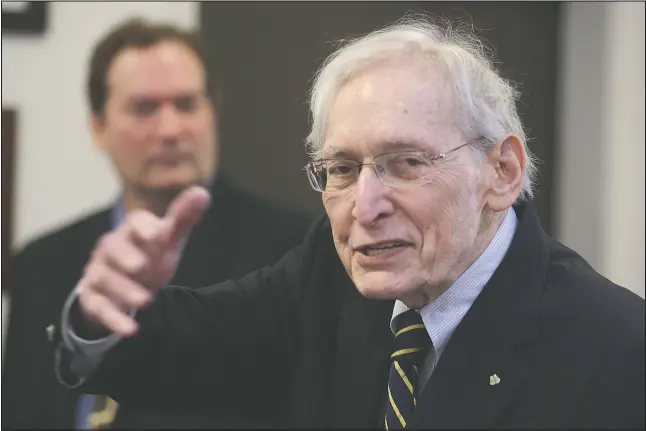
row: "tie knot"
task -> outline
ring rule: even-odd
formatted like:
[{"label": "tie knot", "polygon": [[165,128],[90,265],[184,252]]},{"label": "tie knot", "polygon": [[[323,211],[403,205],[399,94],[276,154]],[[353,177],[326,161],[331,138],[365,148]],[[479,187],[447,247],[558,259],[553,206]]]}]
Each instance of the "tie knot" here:
[{"label": "tie knot", "polygon": [[396,317],[395,326],[395,332],[394,349],[390,359],[396,360],[402,363],[410,363],[417,366],[421,364],[426,351],[432,346],[431,340],[425,327],[421,316],[414,310],[409,310]]}]

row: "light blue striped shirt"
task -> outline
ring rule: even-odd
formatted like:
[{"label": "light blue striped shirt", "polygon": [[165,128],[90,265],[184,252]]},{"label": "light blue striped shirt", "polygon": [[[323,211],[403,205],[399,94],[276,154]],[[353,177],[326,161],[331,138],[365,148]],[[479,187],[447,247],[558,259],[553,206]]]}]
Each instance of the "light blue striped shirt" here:
[{"label": "light blue striped shirt", "polygon": [[[510,208],[496,234],[486,249],[470,267],[441,295],[429,304],[418,310],[428,333],[433,343],[434,348],[427,357],[420,371],[420,385],[417,392],[421,392],[432,373],[443,351],[451,336],[471,306],[500,264],[508,250],[514,235],[518,221],[514,209]],[[391,328],[394,332],[394,321],[396,317],[410,309],[398,299],[395,304],[391,321]]]}]

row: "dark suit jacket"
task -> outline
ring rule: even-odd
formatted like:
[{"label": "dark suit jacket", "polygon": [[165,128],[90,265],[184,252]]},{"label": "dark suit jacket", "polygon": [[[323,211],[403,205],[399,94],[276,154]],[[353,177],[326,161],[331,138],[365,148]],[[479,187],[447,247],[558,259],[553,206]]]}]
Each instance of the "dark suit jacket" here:
[{"label": "dark suit jacket", "polygon": [[[46,325],[59,323],[62,305],[80,278],[84,267],[99,237],[110,229],[110,208],[47,235],[29,244],[13,261],[10,293],[12,299],[8,336],[2,376],[2,426],[7,428],[20,427],[73,428],[77,396],[57,382],[51,364],[52,345],[47,340]],[[173,283],[195,286],[204,286],[244,274],[258,267],[274,263],[291,247],[301,242],[311,222],[308,216],[261,200],[235,189],[221,177],[212,190],[212,206],[191,234]],[[226,415],[218,421],[202,421],[195,418],[175,418],[147,416],[124,407],[117,413],[116,424],[125,428],[137,426],[156,428],[164,426],[187,427],[191,426],[240,425],[245,423],[237,419],[230,423]]]},{"label": "dark suit jacket", "polygon": [[[139,313],[140,333],[118,344],[81,388],[110,394],[123,404],[151,410],[164,409],[190,414],[214,411],[260,415],[275,420],[275,424],[297,427],[382,427],[392,334],[389,325],[394,301],[369,300],[360,295],[347,276],[335,252],[328,219],[323,218],[314,224],[303,244],[289,252],[279,263],[236,280],[197,290],[175,287],[163,288],[153,305]],[[527,205],[516,206],[520,221],[509,252],[454,333],[418,402],[411,428],[617,428],[628,427],[644,429],[644,300],[598,275],[580,256],[547,236],[541,228],[536,213]],[[55,359],[66,383],[76,380],[69,370],[70,354],[61,345],[58,333]],[[501,379],[499,385],[489,385],[493,373]]]}]

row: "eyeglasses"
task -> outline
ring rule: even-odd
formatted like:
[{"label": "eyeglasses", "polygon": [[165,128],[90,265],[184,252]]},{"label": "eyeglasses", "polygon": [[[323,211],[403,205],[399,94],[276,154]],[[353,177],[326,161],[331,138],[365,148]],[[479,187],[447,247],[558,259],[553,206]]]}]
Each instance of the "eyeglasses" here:
[{"label": "eyeglasses", "polygon": [[465,143],[444,153],[433,155],[426,151],[397,152],[384,154],[377,156],[369,163],[359,163],[353,160],[343,159],[321,159],[309,162],[303,169],[306,173],[312,188],[319,192],[340,192],[348,189],[355,184],[363,166],[373,166],[377,176],[385,185],[396,188],[401,188],[424,184],[430,182],[435,165],[449,154],[470,144]]}]

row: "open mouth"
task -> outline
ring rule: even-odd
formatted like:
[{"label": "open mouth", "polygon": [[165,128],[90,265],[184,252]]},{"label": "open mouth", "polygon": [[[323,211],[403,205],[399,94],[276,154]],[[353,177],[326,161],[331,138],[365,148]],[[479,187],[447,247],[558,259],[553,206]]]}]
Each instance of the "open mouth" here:
[{"label": "open mouth", "polygon": [[375,256],[387,253],[389,251],[409,246],[409,244],[402,242],[387,242],[359,248],[355,250],[367,256]]}]

